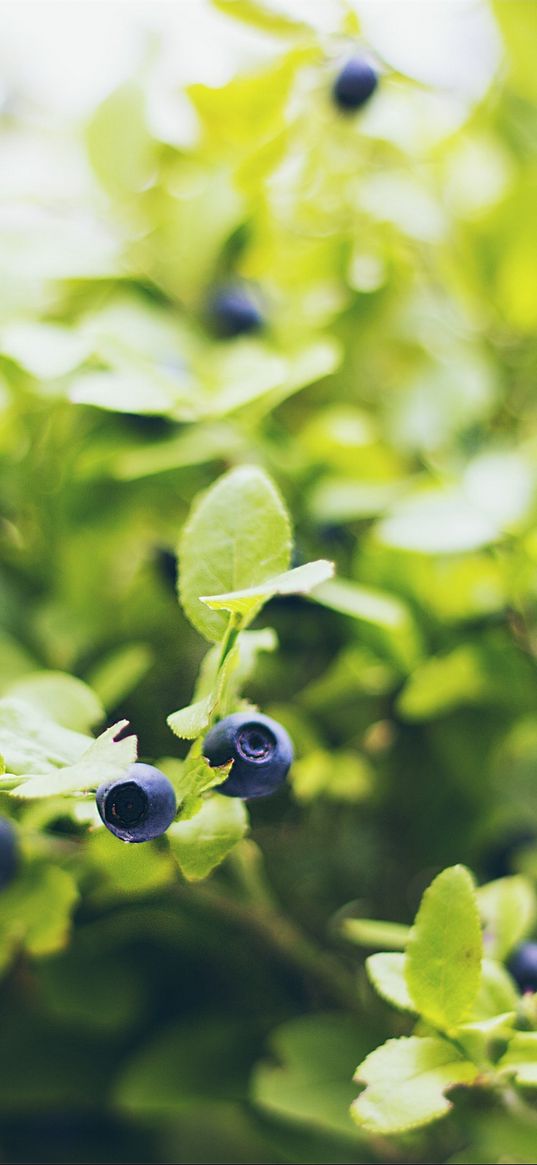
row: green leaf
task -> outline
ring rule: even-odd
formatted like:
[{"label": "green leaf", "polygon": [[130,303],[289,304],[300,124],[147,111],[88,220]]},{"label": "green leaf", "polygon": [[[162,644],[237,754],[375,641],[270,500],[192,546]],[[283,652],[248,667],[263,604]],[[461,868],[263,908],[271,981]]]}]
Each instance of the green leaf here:
[{"label": "green leaf", "polygon": [[537,1032],[517,1032],[511,1041],[507,1051],[498,1063],[498,1070],[506,1069],[509,1075],[513,1075],[517,1084],[529,1087],[537,1087]]},{"label": "green leaf", "polygon": [[9,773],[24,775],[39,775],[49,772],[55,772],[59,766],[71,764],[79,759],[91,743],[91,737],[61,726],[42,713],[34,710],[28,703],[17,698],[7,698],[0,701],[0,753],[4,757],[6,769]]},{"label": "green leaf", "polygon": [[356,1058],[356,1049],[364,1045],[363,1026],[349,1017],[327,1014],[303,1017],[291,1021],[278,1028],[271,1038],[271,1046],[277,1063],[260,1063],[255,1070],[252,1083],[252,1094],[254,1102],[269,1113],[283,1120],[289,1120],[356,1139],[357,1132],[349,1115],[349,1108],[354,1092],[351,1080]]},{"label": "green leaf", "polygon": [[397,700],[397,711],[405,719],[413,721],[425,720],[449,713],[459,706],[483,702],[490,692],[490,683],[483,661],[475,648],[467,644],[462,644],[447,654],[430,658],[420,663],[409,678]]},{"label": "green leaf", "polygon": [[358,1124],[369,1132],[385,1135],[398,1134],[425,1125],[446,1115],[452,1106],[445,1093],[455,1085],[472,1083],[478,1075],[478,1069],[456,1051],[452,1044],[439,1038],[427,1037],[410,1037],[390,1040],[370,1054],[355,1072],[355,1082],[366,1085],[365,1090],[353,1103],[351,1113]]},{"label": "green leaf", "polygon": [[314,599],[321,604],[373,627],[381,630],[393,656],[398,663],[406,667],[414,665],[420,649],[418,632],[409,609],[398,597],[371,588],[367,588],[356,583],[338,578],[324,583],[314,591]]},{"label": "green leaf", "polygon": [[133,196],[145,186],[151,174],[154,160],[154,144],[145,123],[145,96],[142,88],[136,83],[128,82],[116,90],[100,105],[87,129],[87,143],[90,160],[100,180],[114,196]]},{"label": "green leaf", "polygon": [[137,753],[137,739],[133,734],[118,740],[118,734],[128,725],[128,721],[122,720],[109,728],[93,741],[77,762],[39,776],[32,776],[14,790],[14,795],[19,798],[28,799],[95,790],[104,781],[113,780],[122,776],[136,759]]},{"label": "green leaf", "polygon": [[307,802],[322,796],[335,801],[354,803],[362,801],[370,795],[374,785],[374,772],[367,758],[356,752],[314,749],[294,763],[291,774],[291,781],[294,794],[299,801]]},{"label": "green leaf", "polygon": [[537,914],[537,897],[532,883],[522,874],[499,879],[480,887],[477,892],[478,907],[485,927],[484,944],[487,955],[494,959],[504,960],[517,945],[531,933]]},{"label": "green leaf", "polygon": [[137,685],[147,672],[153,661],[153,654],[150,647],[143,643],[129,643],[101,659],[91,672],[89,678],[90,685],[97,694],[105,707],[109,709],[116,707]]},{"label": "green leaf", "polygon": [[383,952],[369,956],[366,962],[366,969],[369,977],[378,994],[387,1002],[398,1009],[415,1013],[417,1009],[409,993],[405,977],[405,967],[406,955],[398,952]]},{"label": "green leaf", "polygon": [[503,0],[493,0],[493,11],[500,28],[507,50],[510,67],[510,78],[515,89],[529,101],[537,101],[537,79],[535,73],[535,59],[537,52],[537,31],[534,6],[531,0],[509,0],[509,4]]},{"label": "green leaf", "polygon": [[459,1025],[457,1029],[457,1044],[462,1047],[471,1060],[487,1069],[490,1065],[490,1060],[497,1060],[498,1054],[502,1044],[506,1045],[513,1035],[513,1029],[517,1014],[515,1009],[508,1012],[497,1014],[488,1018]]},{"label": "green leaf", "polygon": [[229,773],[232,762],[223,766],[211,767],[203,756],[199,756],[195,750],[183,763],[174,759],[162,762],[160,766],[169,778],[174,786],[176,792],[179,809],[179,820],[184,821],[193,817],[202,808],[204,795],[224,781]]},{"label": "green leaf", "polygon": [[443,871],[435,878],[423,896],[407,948],[406,979],[409,991],[418,1011],[434,1026],[448,1030],[470,1016],[470,1012],[478,992],[481,974],[482,938],[474,884],[468,871],[463,866],[454,866]]},{"label": "green leaf", "polygon": [[25,867],[13,884],[3,891],[0,915],[0,967],[5,967],[16,950],[23,946],[30,953],[36,956],[50,955],[65,946],[69,931],[71,915],[78,898],[78,891],[70,874],[58,867],[37,865]]},{"label": "green leaf", "polygon": [[15,681],[7,690],[7,694],[23,700],[29,705],[60,725],[81,732],[86,732],[105,717],[104,710],[98,698],[90,687],[77,678],[62,672],[44,671],[34,672]]},{"label": "green leaf", "polygon": [[167,723],[176,736],[185,739],[195,739],[208,727],[215,704],[212,692],[210,695],[167,716]]},{"label": "green leaf", "polygon": [[167,834],[173,852],[184,876],[190,881],[198,880],[206,877],[227,855],[245,834],[248,827],[248,815],[243,802],[239,799],[221,796],[216,793],[205,801],[198,813],[192,819],[176,822],[170,827]]},{"label": "green leaf", "polygon": [[410,934],[410,928],[401,924],[393,923],[381,920],[375,920],[364,918],[348,918],[343,921],[342,930],[345,938],[361,947],[379,948],[381,950],[405,950]]},{"label": "green leaf", "polygon": [[478,549],[496,541],[502,531],[493,517],[471,502],[462,489],[427,489],[396,504],[390,514],[377,525],[376,530],[381,543],[401,549],[430,555],[460,553]]},{"label": "green leaf", "polygon": [[483,958],[482,963],[482,975],[479,990],[472,1011],[472,1021],[479,1021],[489,1019],[502,1013],[510,1012],[517,1009],[519,1001],[518,994],[513,980],[501,963],[497,962],[493,959]]},{"label": "green leaf", "polygon": [[218,641],[223,637],[228,624],[228,615],[220,611],[213,611],[200,601],[200,595],[218,595],[255,586],[285,571],[289,563],[291,541],[289,521],[283,502],[272,483],[259,468],[246,466],[233,470],[217,481],[195,504],[183,531],[179,548],[180,599],[186,614],[197,630],[209,640]]},{"label": "green leaf", "polygon": [[303,594],[309,593],[332,576],[334,572],[334,564],[326,560],[318,560],[297,567],[274,578],[268,579],[259,585],[228,593],[208,596],[200,596],[200,600],[213,610],[223,610],[240,615],[243,622],[251,621],[261,605],[276,595]]},{"label": "green leaf", "polygon": [[56,324],[28,321],[12,321],[2,332],[0,339],[0,346],[2,353],[14,360],[34,376],[40,380],[62,377],[82,363],[90,353],[90,346],[87,339],[79,332]]},{"label": "green leaf", "polygon": [[305,22],[292,17],[282,5],[268,0],[262,3],[257,0],[212,0],[213,4],[225,14],[242,21],[272,35],[278,35],[287,36],[311,32],[311,26]]}]

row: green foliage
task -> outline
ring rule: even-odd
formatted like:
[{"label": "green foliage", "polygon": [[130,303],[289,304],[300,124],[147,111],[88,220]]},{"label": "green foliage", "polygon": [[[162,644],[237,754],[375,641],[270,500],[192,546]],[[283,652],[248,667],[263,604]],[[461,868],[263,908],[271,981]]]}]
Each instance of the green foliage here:
[{"label": "green foliage", "polygon": [[[11,54],[0,124],[6,185],[0,213],[0,813],[14,826],[18,855],[14,877],[0,892],[1,1159],[260,1162],[277,1164],[535,1161],[537,1003],[518,989],[507,968],[518,943],[535,939],[537,867],[537,512],[535,354],[537,245],[534,162],[537,25],[531,0],[444,6],[431,23],[432,51],[422,49],[420,15],[401,0],[401,35],[346,0],[214,0],[174,38],[174,13],[124,17],[125,39],[113,22],[95,100],[89,94],[90,46],[80,75],[85,100],[49,117],[40,79],[56,67],[43,36],[43,70],[21,64],[40,32]],[[218,791],[230,768],[212,769],[203,758],[204,734],[223,715],[258,707],[280,720],[292,737],[297,759],[277,797],[247,805]],[[176,789],[178,813],[166,836],[140,846],[122,844],[101,825],[93,793],[102,780],[123,774],[137,756],[162,768]],[[344,116],[331,97],[342,60],[364,53],[380,71],[376,94],[355,116]],[[222,338],[210,311],[215,293],[243,286],[260,310],[257,332]],[[59,82],[78,84],[67,21]]]}]

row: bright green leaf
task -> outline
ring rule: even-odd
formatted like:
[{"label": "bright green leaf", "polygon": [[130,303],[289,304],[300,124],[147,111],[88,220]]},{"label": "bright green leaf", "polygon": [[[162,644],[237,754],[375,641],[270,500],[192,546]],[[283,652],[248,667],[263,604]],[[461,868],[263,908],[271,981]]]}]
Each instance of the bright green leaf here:
[{"label": "bright green leaf", "polygon": [[222,638],[228,623],[228,616],[222,612],[209,610],[200,600],[201,595],[218,595],[255,586],[285,571],[289,563],[290,549],[290,532],[289,521],[283,502],[272,483],[261,470],[255,467],[245,466],[231,471],[215,483],[195,504],[182,534],[179,549],[181,602],[190,621],[208,639],[216,641]]},{"label": "bright green leaf", "polygon": [[267,580],[259,585],[228,593],[208,596],[200,596],[200,600],[213,610],[225,610],[239,615],[243,621],[251,620],[261,605],[276,595],[301,594],[310,593],[333,575],[334,564],[326,560],[318,560],[297,567],[276,577]]},{"label": "bright green leaf", "polygon": [[200,810],[192,819],[176,822],[170,828],[167,835],[174,854],[184,876],[190,881],[205,878],[227,855],[244,835],[248,827],[248,815],[242,800],[221,796],[216,793],[204,802]]},{"label": "bright green leaf", "polygon": [[477,1067],[461,1056],[450,1042],[437,1038],[408,1037],[389,1041],[370,1054],[358,1068],[354,1078],[356,1082],[365,1085],[365,1089],[352,1105],[351,1112],[358,1125],[373,1133],[384,1135],[398,1134],[427,1124],[447,1114],[452,1106],[445,1093],[455,1085],[472,1083],[478,1074]]},{"label": "bright green leaf", "polygon": [[435,878],[423,896],[407,948],[406,980],[409,991],[418,1011],[434,1026],[448,1030],[468,1017],[478,992],[481,974],[482,938],[474,884],[468,871],[463,866],[454,866],[443,871]]},{"label": "bright green leaf", "polygon": [[133,734],[120,739],[116,739],[121,731],[128,725],[128,721],[122,720],[109,728],[90,744],[78,761],[40,776],[32,776],[15,789],[14,795],[21,798],[28,799],[95,790],[102,782],[120,778],[135,761],[137,754],[137,739]]},{"label": "bright green leaf", "polygon": [[408,991],[405,976],[405,966],[406,954],[397,952],[382,952],[369,956],[366,962],[366,969],[369,977],[378,994],[387,1002],[398,1009],[415,1013],[417,1009]]}]

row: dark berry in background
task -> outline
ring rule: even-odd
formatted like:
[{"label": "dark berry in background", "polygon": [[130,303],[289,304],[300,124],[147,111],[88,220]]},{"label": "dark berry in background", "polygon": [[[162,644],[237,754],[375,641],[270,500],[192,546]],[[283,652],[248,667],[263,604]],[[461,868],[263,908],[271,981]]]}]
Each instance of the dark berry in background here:
[{"label": "dark berry in background", "polygon": [[6,818],[0,817],[0,889],[6,887],[13,879],[17,871],[18,863],[18,847],[15,831],[10,821]]},{"label": "dark berry in background", "polygon": [[222,338],[231,338],[255,332],[261,329],[264,322],[262,313],[251,292],[239,285],[231,285],[221,288],[214,293],[209,302],[209,314],[212,325],[216,334]]},{"label": "dark berry in background", "polygon": [[378,84],[378,74],[368,61],[360,57],[351,57],[343,66],[335,80],[332,92],[335,103],[342,111],[353,112],[359,109],[370,99]]},{"label": "dark berry in background", "polygon": [[522,991],[537,991],[537,942],[529,941],[520,945],[513,953],[508,964],[509,971]]}]

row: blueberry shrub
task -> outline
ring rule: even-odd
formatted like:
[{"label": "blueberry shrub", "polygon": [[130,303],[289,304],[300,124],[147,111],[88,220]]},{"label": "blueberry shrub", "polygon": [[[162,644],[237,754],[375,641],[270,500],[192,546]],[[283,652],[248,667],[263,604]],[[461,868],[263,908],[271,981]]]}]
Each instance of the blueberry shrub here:
[{"label": "blueberry shrub", "polygon": [[[437,66],[428,59],[427,5],[207,0],[214,45],[238,47],[230,68],[184,81],[185,52],[165,85],[158,67],[166,46],[146,30],[139,63],[87,111],[47,115],[14,83],[0,110],[4,184],[0,208],[0,1113],[0,1160],[13,1162],[222,1163],[529,1163],[537,1161],[537,421],[536,10],[525,0],[435,5]],[[423,7],[424,45],[406,66],[396,28]],[[186,34],[197,5],[176,6]],[[461,41],[442,38],[448,15]]]}]

